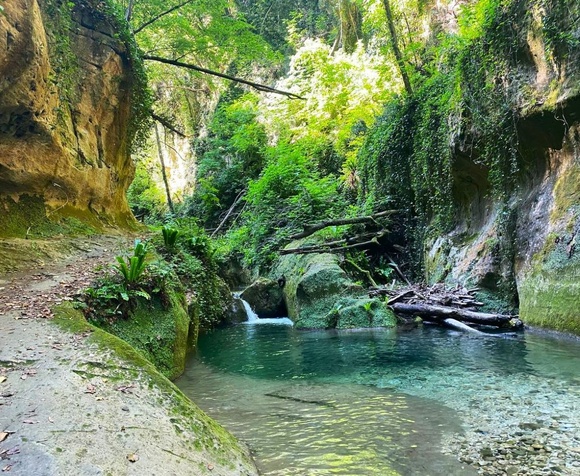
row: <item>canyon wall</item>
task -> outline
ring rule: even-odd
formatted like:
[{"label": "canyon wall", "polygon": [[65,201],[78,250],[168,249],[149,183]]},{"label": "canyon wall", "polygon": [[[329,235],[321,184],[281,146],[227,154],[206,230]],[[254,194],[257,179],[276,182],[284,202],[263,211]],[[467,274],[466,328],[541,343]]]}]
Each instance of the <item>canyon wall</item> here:
[{"label": "canyon wall", "polygon": [[119,25],[111,15],[99,10],[99,2],[80,0],[72,3],[53,0],[8,0],[3,2],[4,14],[0,16],[0,236],[42,236],[65,228],[55,228],[55,223],[86,224],[98,229],[104,226],[129,227],[135,223],[126,201],[125,192],[133,177],[134,168],[130,156],[131,125],[135,112],[134,105],[139,86],[135,76],[135,60],[127,43],[121,40]]}]

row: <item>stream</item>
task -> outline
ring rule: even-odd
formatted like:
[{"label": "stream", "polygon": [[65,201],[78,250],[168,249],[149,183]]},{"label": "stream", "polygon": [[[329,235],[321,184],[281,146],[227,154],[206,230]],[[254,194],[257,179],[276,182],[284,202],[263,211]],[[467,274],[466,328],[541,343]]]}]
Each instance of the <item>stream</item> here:
[{"label": "stream", "polygon": [[289,320],[251,318],[247,323],[200,336],[197,354],[191,357],[186,372],[176,385],[205,411],[249,445],[262,475],[349,475],[354,476],[516,474],[527,475],[580,474],[580,341],[532,332],[493,338],[483,338],[429,326],[409,330],[391,329],[371,329],[348,331],[296,331]]}]

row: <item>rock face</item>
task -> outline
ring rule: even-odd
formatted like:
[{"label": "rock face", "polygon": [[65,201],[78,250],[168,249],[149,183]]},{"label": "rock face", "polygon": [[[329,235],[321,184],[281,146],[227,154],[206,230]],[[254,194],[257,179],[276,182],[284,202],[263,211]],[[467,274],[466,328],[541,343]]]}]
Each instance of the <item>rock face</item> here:
[{"label": "rock face", "polygon": [[261,318],[268,318],[285,317],[287,313],[286,307],[284,301],[283,291],[276,281],[264,278],[259,278],[242,292],[240,296],[243,300],[247,301],[256,314]]},{"label": "rock face", "polygon": [[[286,275],[286,284],[283,290],[289,317],[294,321],[296,328],[350,328],[373,327],[390,327],[396,324],[396,316],[378,299],[369,299],[364,289],[351,281],[339,265],[337,256],[330,254],[307,254],[303,255],[284,255],[276,269],[277,275]],[[298,243],[292,243],[287,247],[296,247]]]},{"label": "rock face", "polygon": [[[540,13],[531,8],[527,45],[530,61],[521,63],[519,70],[513,71],[514,83],[520,92],[517,129],[522,167],[518,185],[506,207],[491,198],[488,172],[481,164],[458,157],[454,188],[457,192],[456,201],[459,219],[452,233],[427,239],[425,260],[428,281],[458,282],[479,286],[492,295],[501,295],[498,282],[511,283],[511,288],[504,297],[520,308],[520,317],[527,323],[580,334],[580,248],[576,246],[580,227],[580,51],[577,41],[559,61],[554,59],[541,32]],[[575,13],[579,13],[578,3],[568,2]],[[578,39],[580,32],[577,25],[570,34]]]},{"label": "rock face", "polygon": [[3,2],[4,14],[0,16],[0,209],[7,211],[0,214],[0,235],[19,236],[30,227],[34,233],[35,220],[30,220],[30,207],[42,214],[48,212],[50,218],[74,216],[86,223],[126,226],[134,223],[125,198],[125,191],[133,177],[133,166],[129,156],[130,126],[135,83],[129,49],[118,37],[119,28],[113,19],[100,12],[87,0],[60,5],[51,0],[8,0]]},{"label": "rock face", "polygon": [[224,325],[233,325],[241,323],[247,321],[247,314],[241,299],[236,297],[234,297],[230,306],[227,312],[226,317],[224,320]]}]

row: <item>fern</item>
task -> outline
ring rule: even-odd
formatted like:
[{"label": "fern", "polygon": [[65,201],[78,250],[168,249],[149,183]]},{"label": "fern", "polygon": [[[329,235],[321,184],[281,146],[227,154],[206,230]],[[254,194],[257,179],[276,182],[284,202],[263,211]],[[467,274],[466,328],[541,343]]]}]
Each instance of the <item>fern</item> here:
[{"label": "fern", "polygon": [[139,240],[136,240],[133,252],[133,256],[125,260],[125,258],[121,256],[116,257],[118,264],[115,268],[120,272],[123,277],[125,284],[133,284],[139,281],[140,278],[145,270],[146,266],[145,260],[147,253],[147,245]]},{"label": "fern", "polygon": [[162,230],[163,237],[165,245],[168,249],[170,249],[174,248],[179,232],[178,230],[170,227],[163,227]]}]

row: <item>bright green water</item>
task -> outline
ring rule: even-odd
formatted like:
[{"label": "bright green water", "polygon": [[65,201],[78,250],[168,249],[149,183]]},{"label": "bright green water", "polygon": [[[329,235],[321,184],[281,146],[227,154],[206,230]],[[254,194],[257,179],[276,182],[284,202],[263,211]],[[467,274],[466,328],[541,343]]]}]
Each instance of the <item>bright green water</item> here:
[{"label": "bright green water", "polygon": [[[257,324],[217,330],[200,338],[198,355],[193,357],[185,374],[177,383],[198,405],[250,446],[264,475],[316,475],[387,476],[392,474],[413,475],[459,475],[478,474],[475,469],[458,462],[453,449],[453,438],[464,433],[490,438],[527,420],[558,418],[571,427],[565,431],[576,432],[580,406],[580,342],[530,334],[507,338],[481,338],[430,327],[414,330],[298,331],[289,326]],[[447,446],[447,455],[440,451]]]}]

